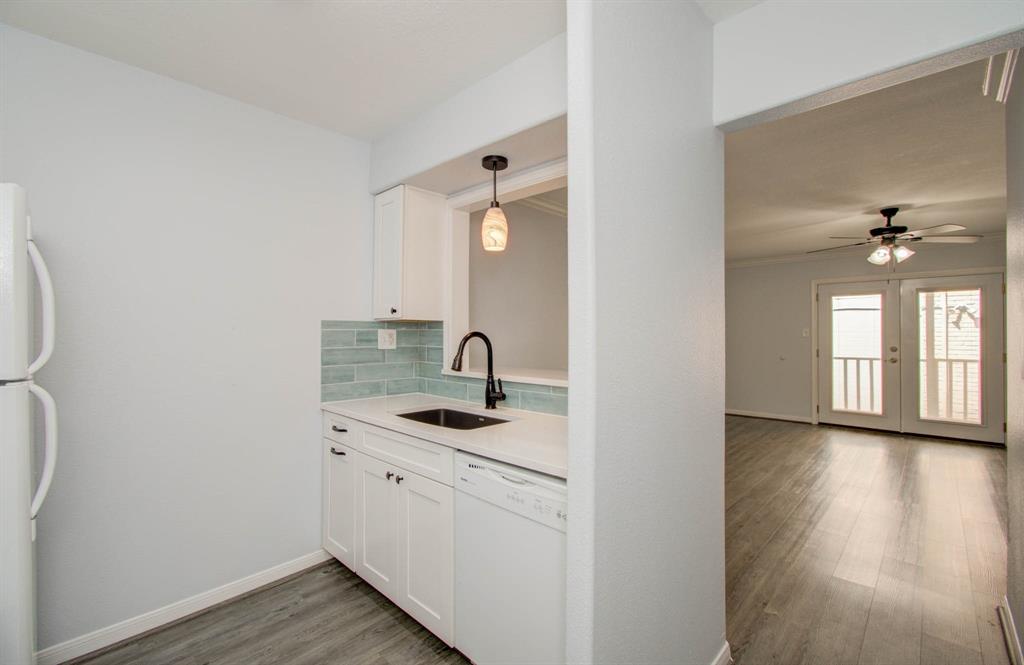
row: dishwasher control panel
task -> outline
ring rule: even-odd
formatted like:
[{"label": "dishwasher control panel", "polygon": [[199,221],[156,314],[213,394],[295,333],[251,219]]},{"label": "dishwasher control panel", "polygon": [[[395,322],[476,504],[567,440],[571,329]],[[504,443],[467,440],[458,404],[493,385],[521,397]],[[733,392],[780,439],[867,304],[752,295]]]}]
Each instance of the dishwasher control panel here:
[{"label": "dishwasher control panel", "polygon": [[546,475],[480,458],[459,452],[456,456],[455,481],[456,489],[558,530],[565,532],[568,521],[566,486],[564,481]]}]

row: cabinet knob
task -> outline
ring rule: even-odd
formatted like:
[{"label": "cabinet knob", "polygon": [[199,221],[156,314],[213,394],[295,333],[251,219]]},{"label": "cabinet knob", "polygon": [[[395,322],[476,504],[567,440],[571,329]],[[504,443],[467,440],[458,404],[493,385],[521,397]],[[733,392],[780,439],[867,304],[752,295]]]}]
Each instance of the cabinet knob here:
[{"label": "cabinet knob", "polygon": [[393,472],[388,471],[385,475],[386,475],[386,479],[389,480],[395,475]]},{"label": "cabinet knob", "polygon": [[348,430],[345,428],[340,428],[336,425],[332,425],[331,429],[335,432],[343,433],[347,433]]},{"label": "cabinet knob", "polygon": [[392,307],[391,309],[390,307],[390,313],[393,314],[397,314],[397,310],[398,311],[396,308]]},{"label": "cabinet knob", "polygon": [[395,481],[396,479],[396,484],[400,484],[400,482],[405,478],[401,476],[396,476]]},{"label": "cabinet knob", "polygon": [[338,450],[331,446],[330,451],[330,452],[335,455],[343,456],[347,455],[345,451]]}]

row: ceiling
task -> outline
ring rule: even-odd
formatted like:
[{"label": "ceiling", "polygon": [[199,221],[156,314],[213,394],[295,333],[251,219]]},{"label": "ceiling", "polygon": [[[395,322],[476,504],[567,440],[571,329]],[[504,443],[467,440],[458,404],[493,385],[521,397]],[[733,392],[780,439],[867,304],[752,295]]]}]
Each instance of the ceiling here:
[{"label": "ceiling", "polygon": [[426,190],[450,195],[491,181],[491,173],[482,167],[482,157],[495,154],[509,158],[508,170],[499,173],[499,178],[565,157],[567,153],[567,127],[565,115],[511,136],[440,165],[407,180],[406,183]]},{"label": "ceiling", "polygon": [[980,61],[809,112],[725,135],[725,236],[727,261],[802,254],[810,250],[844,244],[828,236],[861,236],[882,221],[877,209],[891,205],[902,207],[896,221],[913,229],[947,223],[964,224],[967,234],[1001,233],[1005,228],[1005,185],[1004,106],[980,94],[986,61]]},{"label": "ceiling", "polygon": [[705,14],[713,23],[717,23],[763,2],[765,0],[695,0]]},{"label": "ceiling", "polygon": [[0,5],[0,21],[64,43],[185,82],[302,121],[361,139],[373,139],[565,31],[565,0],[532,0],[523,3],[504,0],[350,0],[343,2],[272,0],[257,2],[210,2],[203,0],[148,0],[142,3],[119,0],[4,0]]}]

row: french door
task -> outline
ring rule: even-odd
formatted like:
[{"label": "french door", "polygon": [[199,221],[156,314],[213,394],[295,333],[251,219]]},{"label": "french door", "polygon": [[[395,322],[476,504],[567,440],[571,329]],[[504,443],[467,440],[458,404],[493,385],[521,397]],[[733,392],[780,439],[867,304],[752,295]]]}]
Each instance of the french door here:
[{"label": "french door", "polygon": [[1002,275],[992,274],[819,285],[817,294],[818,314],[818,416],[819,422],[1000,443],[1004,440]]}]

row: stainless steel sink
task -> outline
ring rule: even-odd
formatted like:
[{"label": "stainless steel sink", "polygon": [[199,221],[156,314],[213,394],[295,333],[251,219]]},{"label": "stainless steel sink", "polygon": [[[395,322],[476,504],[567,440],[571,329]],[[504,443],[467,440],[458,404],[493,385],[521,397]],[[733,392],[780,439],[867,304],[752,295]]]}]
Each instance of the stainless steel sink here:
[{"label": "stainless steel sink", "polygon": [[419,422],[452,429],[468,430],[500,424],[508,421],[503,419],[445,408],[436,408],[413,412],[396,414],[401,417]]}]

